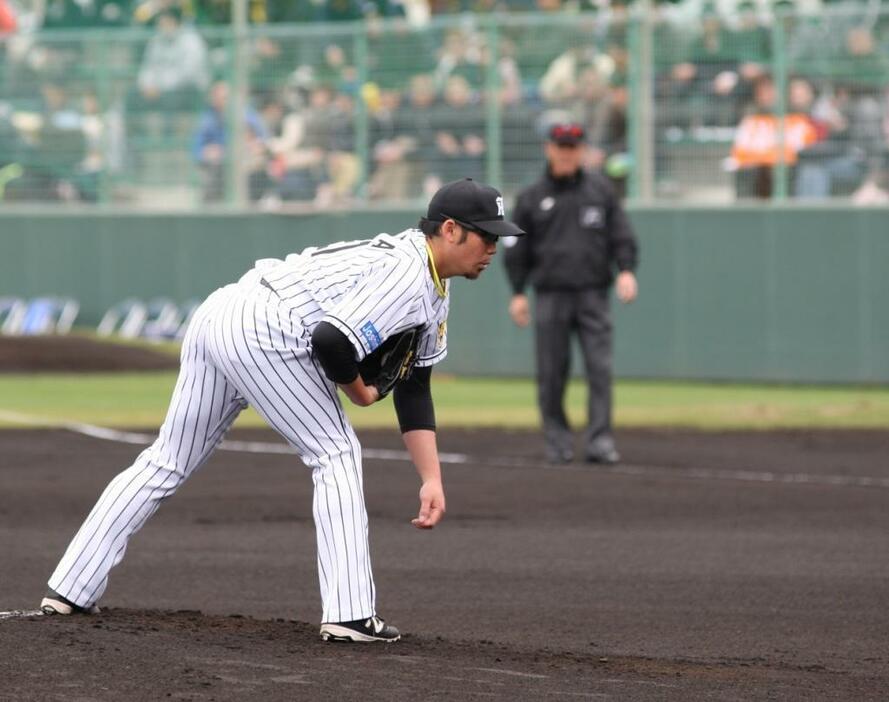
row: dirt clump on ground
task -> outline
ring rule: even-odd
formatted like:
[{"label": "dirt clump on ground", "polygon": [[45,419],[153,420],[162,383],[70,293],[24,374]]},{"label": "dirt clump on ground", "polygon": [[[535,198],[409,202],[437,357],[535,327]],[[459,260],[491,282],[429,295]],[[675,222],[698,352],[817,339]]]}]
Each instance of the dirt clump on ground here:
[{"label": "dirt clump on ground", "polygon": [[79,372],[135,371],[152,370],[169,370],[178,368],[178,359],[172,354],[158,350],[122,343],[95,339],[77,335],[20,336],[0,337],[0,373]]}]

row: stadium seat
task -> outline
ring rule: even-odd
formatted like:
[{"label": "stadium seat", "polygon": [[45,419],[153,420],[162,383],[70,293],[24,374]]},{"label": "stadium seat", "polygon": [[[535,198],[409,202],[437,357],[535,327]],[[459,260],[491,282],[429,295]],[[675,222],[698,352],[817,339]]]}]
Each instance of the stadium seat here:
[{"label": "stadium seat", "polygon": [[147,317],[147,309],[144,302],[135,298],[128,298],[113,306],[104,314],[97,327],[96,331],[99,336],[110,336],[115,334],[127,338],[134,338],[140,336]]},{"label": "stadium seat", "polygon": [[27,304],[16,333],[23,335],[35,335],[59,333],[64,334],[69,332],[79,311],[79,303],[75,300],[69,298],[41,297],[30,300]]},{"label": "stadium seat", "polygon": [[201,300],[193,299],[181,304],[179,311],[180,313],[178,327],[175,332],[174,338],[180,341],[184,337],[186,330],[197,308],[201,304]]},{"label": "stadium seat", "polygon": [[180,314],[178,306],[168,298],[154,298],[148,302],[146,308],[147,316],[141,330],[140,336],[148,339],[159,340],[175,338],[176,333],[180,324]]},{"label": "stadium seat", "polygon": [[27,305],[25,301],[19,298],[13,297],[2,297],[0,300],[0,333],[7,335],[12,335],[17,334],[23,318],[27,309]]}]

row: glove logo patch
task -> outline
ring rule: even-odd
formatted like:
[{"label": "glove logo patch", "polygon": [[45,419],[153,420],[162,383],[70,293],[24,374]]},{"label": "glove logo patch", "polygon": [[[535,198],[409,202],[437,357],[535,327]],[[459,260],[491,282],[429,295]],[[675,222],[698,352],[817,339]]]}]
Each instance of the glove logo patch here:
[{"label": "glove logo patch", "polygon": [[372,351],[381,345],[382,341],[379,333],[371,321],[369,321],[360,328],[360,331],[364,338],[368,346],[370,351]]}]

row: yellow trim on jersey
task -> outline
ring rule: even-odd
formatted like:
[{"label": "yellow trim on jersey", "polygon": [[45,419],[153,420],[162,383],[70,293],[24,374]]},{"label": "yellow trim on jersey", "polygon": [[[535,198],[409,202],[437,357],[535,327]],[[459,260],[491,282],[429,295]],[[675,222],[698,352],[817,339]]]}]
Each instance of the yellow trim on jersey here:
[{"label": "yellow trim on jersey", "polygon": [[447,292],[445,285],[440,278],[436,268],[433,253],[430,245],[427,240],[426,245],[428,256],[430,270],[435,287],[437,292],[441,298],[446,298]]}]

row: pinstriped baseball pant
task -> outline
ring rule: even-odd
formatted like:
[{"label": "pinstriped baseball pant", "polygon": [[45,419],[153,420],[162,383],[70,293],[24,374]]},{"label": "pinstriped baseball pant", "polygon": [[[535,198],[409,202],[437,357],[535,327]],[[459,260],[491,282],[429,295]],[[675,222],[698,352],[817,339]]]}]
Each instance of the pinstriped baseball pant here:
[{"label": "pinstriped baseball pant", "polygon": [[216,291],[198,309],[183,342],[180,372],[168,412],[155,442],[140,454],[132,466],[112,479],[72,541],[49,581],[49,587],[78,605],[87,606],[99,600],[106,587],[110,570],[122,560],[129,539],[211,454],[242,409],[249,404],[292,445],[311,470],[314,484],[313,515],[315,520],[323,622],[337,622],[366,618],[375,613],[375,592],[369,554],[367,516],[364,503],[360,444],[344,413],[333,383],[328,381],[312,359],[306,340],[309,335],[289,308],[280,306],[278,297],[249,274],[239,282]]}]

